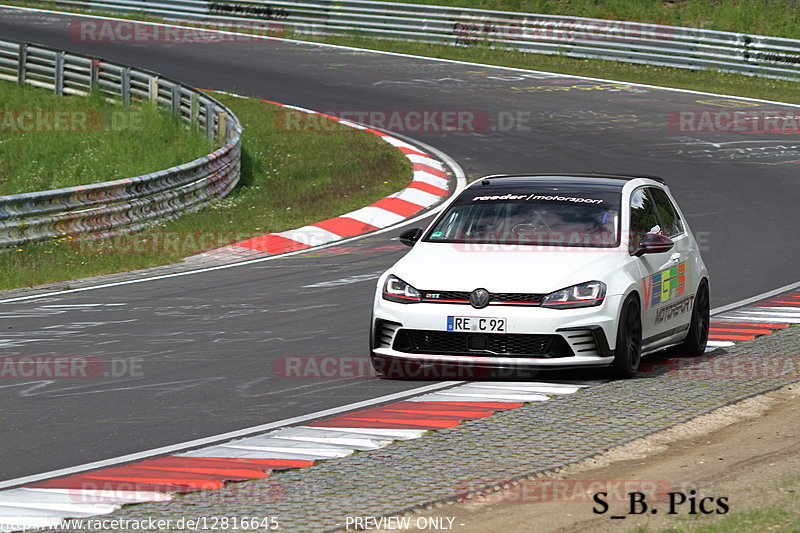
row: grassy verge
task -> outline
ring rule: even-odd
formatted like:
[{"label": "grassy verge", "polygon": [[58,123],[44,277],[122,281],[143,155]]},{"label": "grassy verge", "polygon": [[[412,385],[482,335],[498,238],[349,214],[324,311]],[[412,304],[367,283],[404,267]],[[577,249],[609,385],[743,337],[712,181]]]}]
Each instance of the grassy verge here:
[{"label": "grassy verge", "polygon": [[22,247],[17,251],[0,253],[0,289],[21,287],[171,263],[206,249],[214,248],[251,237],[298,227],[314,221],[329,218],[366,205],[407,185],[411,170],[407,159],[373,134],[334,127],[325,119],[315,120],[255,99],[244,99],[214,94],[242,120],[245,129],[241,183],[227,198],[206,209],[131,235],[99,241],[83,241],[64,239]]},{"label": "grassy verge", "polygon": [[138,108],[110,105],[97,95],[87,98],[60,98],[43,89],[0,81],[0,196],[82,185],[140,175],[189,161],[207,154],[211,148],[201,133],[187,130],[182,123],[166,112],[149,106]]},{"label": "grassy verge", "polygon": [[[547,0],[414,0],[414,3],[542,14],[565,15],[604,19],[625,20],[709,29],[796,38],[800,37],[800,3],[796,0],[749,0],[745,2],[738,0],[660,0],[639,1],[623,0],[563,0],[559,1]],[[401,2],[405,0],[384,0]]]},{"label": "grassy verge", "polygon": [[778,531],[795,532],[800,531],[800,500],[796,496],[800,479],[796,474],[782,475],[777,481],[768,485],[750,489],[755,492],[760,491],[761,495],[752,497],[766,499],[767,501],[739,511],[735,510],[723,516],[715,515],[676,515],[669,526],[656,530],[646,527],[632,529],[633,533],[700,533],[749,533],[759,531]]}]

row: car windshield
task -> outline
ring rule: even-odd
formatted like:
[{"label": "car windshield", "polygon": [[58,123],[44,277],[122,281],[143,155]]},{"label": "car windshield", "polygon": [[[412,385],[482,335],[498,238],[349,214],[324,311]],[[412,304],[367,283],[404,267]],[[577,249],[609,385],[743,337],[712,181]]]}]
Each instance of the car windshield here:
[{"label": "car windshield", "polygon": [[426,242],[467,243],[484,244],[508,244],[579,247],[615,247],[619,245],[619,212],[621,193],[617,191],[562,187],[558,186],[539,189],[523,188],[501,189],[493,187],[489,192],[482,188],[468,189],[452,204],[424,238]]}]

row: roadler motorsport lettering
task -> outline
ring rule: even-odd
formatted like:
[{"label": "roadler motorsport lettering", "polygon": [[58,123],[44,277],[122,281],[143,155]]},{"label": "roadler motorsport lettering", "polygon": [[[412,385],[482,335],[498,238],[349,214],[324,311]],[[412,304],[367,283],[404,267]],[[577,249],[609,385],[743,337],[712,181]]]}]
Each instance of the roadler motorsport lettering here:
[{"label": "roadler motorsport lettering", "polygon": [[576,203],[598,204],[603,203],[603,199],[593,199],[577,197],[569,197],[554,195],[540,195],[536,194],[524,195],[507,194],[503,195],[476,196],[471,201],[508,200],[524,200],[528,201],[533,200],[556,201],[566,201]]},{"label": "roadler motorsport lettering", "polygon": [[667,320],[670,320],[687,312],[691,311],[694,298],[694,296],[691,296],[665,306],[656,311],[655,324],[661,323]]}]

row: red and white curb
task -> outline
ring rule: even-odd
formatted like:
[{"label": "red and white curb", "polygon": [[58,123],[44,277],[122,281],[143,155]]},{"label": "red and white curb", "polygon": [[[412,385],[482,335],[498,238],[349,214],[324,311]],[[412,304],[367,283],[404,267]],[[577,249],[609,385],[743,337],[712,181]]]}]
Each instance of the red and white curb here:
[{"label": "red and white curb", "polygon": [[788,327],[793,324],[800,324],[800,290],[792,290],[731,311],[715,314],[711,319],[708,346],[711,348],[728,347],[740,342],[752,340],[760,336],[769,334]]},{"label": "red and white curb", "polygon": [[384,447],[395,441],[414,439],[429,431],[456,426],[463,421],[488,417],[495,412],[517,408],[528,402],[544,402],[554,396],[574,393],[595,383],[480,382],[463,384],[380,406],[347,412],[298,426],[278,429],[259,435],[237,439],[179,454],[145,459],[135,462],[32,483],[23,487],[0,491],[0,530],[11,531],[27,528],[57,527],[67,518],[81,519],[113,512],[123,505],[157,501],[168,501],[178,494],[221,488],[227,482],[266,478],[274,471],[313,466],[316,461],[347,456],[357,451],[367,451]]},{"label": "red and white curb", "polygon": [[186,258],[187,261],[240,261],[301,250],[333,242],[391,226],[440,202],[449,195],[450,190],[448,177],[443,164],[420,148],[373,128],[312,110],[271,101],[263,101],[299,112],[322,116],[346,126],[372,133],[402,152],[411,163],[413,173],[412,182],[404,189],[363,208],[329,219],[295,229],[256,237]]}]

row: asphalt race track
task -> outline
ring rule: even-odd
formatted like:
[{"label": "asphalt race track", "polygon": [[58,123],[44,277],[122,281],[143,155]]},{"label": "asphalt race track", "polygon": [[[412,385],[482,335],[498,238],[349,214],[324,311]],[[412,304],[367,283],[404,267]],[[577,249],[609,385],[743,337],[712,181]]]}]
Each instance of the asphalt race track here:
[{"label": "asphalt race track", "polygon": [[[718,111],[754,103],[732,104],[729,98],[411,58],[273,40],[196,43],[115,43],[82,41],[69,31],[70,17],[0,9],[0,38],[37,42],[147,68],[202,88],[226,90],[324,111],[471,110],[492,120],[467,132],[399,131],[447,153],[473,178],[489,173],[587,171],[656,174],[667,179],[701,244],[712,278],[712,307],[728,304],[797,281],[796,252],[800,247],[797,180],[800,146],[785,135],[682,131],[667,124],[671,113],[681,111]],[[226,432],[419,387],[426,382],[398,382],[365,377],[292,378],[284,375],[285,357],[321,355],[364,358],[374,279],[404,252],[393,231],[340,246],[281,259],[198,274],[0,305],[2,356],[42,355],[91,356],[118,365],[108,376],[87,380],[4,380],[0,385],[1,481]],[[763,104],[751,109],[772,110],[782,106]]]}]

